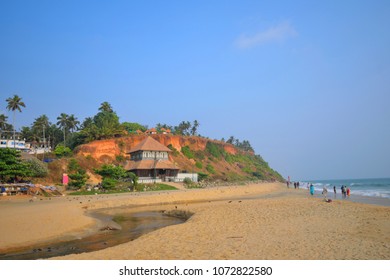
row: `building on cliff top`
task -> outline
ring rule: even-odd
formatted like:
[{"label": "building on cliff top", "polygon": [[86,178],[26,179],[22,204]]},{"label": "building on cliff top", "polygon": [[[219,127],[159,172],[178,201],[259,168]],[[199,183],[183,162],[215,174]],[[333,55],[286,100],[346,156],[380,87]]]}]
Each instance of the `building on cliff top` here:
[{"label": "building on cliff top", "polygon": [[145,133],[146,134],[150,135],[157,134],[157,130],[154,128],[153,128],[146,130]]},{"label": "building on cliff top", "polygon": [[126,170],[135,173],[139,178],[138,182],[149,183],[167,181],[177,181],[179,168],[177,168],[175,164],[169,160],[168,154],[171,150],[149,136],[129,151],[131,158],[127,163],[125,167]]}]

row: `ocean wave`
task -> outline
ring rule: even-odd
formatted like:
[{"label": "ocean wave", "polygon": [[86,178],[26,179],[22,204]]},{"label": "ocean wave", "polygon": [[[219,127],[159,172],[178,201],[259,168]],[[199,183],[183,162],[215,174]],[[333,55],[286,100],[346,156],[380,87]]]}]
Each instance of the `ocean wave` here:
[{"label": "ocean wave", "polygon": [[363,196],[373,197],[386,198],[390,199],[390,192],[386,191],[370,190],[357,190],[352,192],[354,193],[352,194]]},{"label": "ocean wave", "polygon": [[[351,189],[351,195],[355,195],[362,196],[370,197],[383,198],[390,199],[390,191],[376,190],[359,190]],[[323,187],[314,186],[314,184],[313,184],[315,192],[321,192],[323,191]],[[329,193],[333,193],[333,187],[329,188],[327,188],[327,189]],[[341,189],[336,187],[336,191],[338,195],[339,194],[341,193]]]},{"label": "ocean wave", "polygon": [[376,179],[370,180],[363,179],[365,180],[349,180],[341,181],[343,180],[315,181],[303,181],[301,184],[302,188],[308,188],[310,184],[313,184],[316,193],[321,193],[324,187],[326,187],[329,193],[333,193],[333,186],[336,186],[336,191],[337,195],[341,195],[341,186],[344,185],[350,188],[352,197],[353,195],[365,197],[380,198],[390,199],[390,179],[380,180]]}]

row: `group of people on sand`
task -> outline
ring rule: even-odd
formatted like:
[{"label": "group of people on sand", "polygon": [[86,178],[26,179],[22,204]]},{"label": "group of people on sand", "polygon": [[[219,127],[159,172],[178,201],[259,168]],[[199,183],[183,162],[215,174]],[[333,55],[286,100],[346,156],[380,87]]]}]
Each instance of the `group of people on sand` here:
[{"label": "group of people on sand", "polygon": [[[348,196],[349,197],[351,191],[349,187],[342,185],[341,188],[342,197],[345,198]],[[307,188],[312,196],[313,196],[315,191],[314,186],[312,183],[308,183],[307,186]],[[295,189],[299,189],[300,183],[298,182],[293,182],[287,181],[287,185],[288,189],[291,183],[293,184]],[[322,195],[323,195],[325,200],[328,200],[327,196],[328,194],[328,190],[326,186],[323,187]],[[333,186],[334,193],[334,197],[336,197],[336,186]]]},{"label": "group of people on sand", "polygon": [[[350,196],[351,191],[349,187],[342,185],[341,188],[342,197],[345,198]],[[322,191],[322,195],[323,195],[325,200],[327,200],[328,190],[326,186],[324,186]],[[311,184],[310,185],[308,188],[311,195],[314,195],[314,186],[315,185]],[[336,192],[336,186],[333,186],[334,194],[335,198],[336,197],[337,190]]]},{"label": "group of people on sand", "polygon": [[[342,185],[341,188],[341,192],[343,197],[346,198],[348,196],[349,198],[350,194],[350,188],[346,186]],[[336,195],[336,188],[334,185],[334,192]]]},{"label": "group of people on sand", "polygon": [[[292,184],[293,184],[295,189],[299,189],[300,183],[298,182],[292,182]],[[288,189],[291,183],[288,181],[287,182],[287,187]]]}]

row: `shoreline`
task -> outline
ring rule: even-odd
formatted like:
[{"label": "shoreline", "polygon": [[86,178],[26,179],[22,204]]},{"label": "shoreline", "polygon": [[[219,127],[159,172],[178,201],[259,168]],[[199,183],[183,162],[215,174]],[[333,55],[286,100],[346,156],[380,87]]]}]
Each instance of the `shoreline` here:
[{"label": "shoreline", "polygon": [[[343,198],[340,192],[336,192],[336,197],[333,191],[328,191],[327,199],[328,198],[334,200],[332,201],[350,202],[359,203],[363,204],[390,207],[390,199],[381,197],[367,196],[352,194],[348,197]],[[286,188],[286,190],[290,190],[294,192],[305,192],[308,198],[309,196],[310,198],[309,190],[301,187],[301,188],[297,189],[291,188],[290,189]],[[314,195],[313,197],[322,199],[324,198],[321,191],[315,190]]]},{"label": "shoreline", "polygon": [[[41,237],[46,240],[73,233],[68,230],[73,227],[74,231],[82,234],[96,226],[96,221],[84,215],[88,211],[114,211],[118,207],[134,211],[153,208],[161,210],[180,210],[195,213],[186,223],[157,230],[144,235],[133,241],[99,251],[55,258],[60,259],[212,259],[390,259],[390,207],[380,206],[340,200],[335,200],[331,203],[324,203],[321,198],[308,196],[305,190],[288,189],[281,183],[266,183],[255,185],[219,187],[207,189],[197,189],[151,193],[142,193],[72,198],[69,202],[69,197],[60,198],[49,203],[16,203],[5,203],[0,201],[0,208],[8,204],[8,210],[31,207],[42,209],[43,205],[49,205],[52,211],[44,214],[48,216],[62,208],[72,217],[71,222],[63,228],[61,233],[51,231],[53,226],[41,223]],[[0,243],[0,248],[12,244],[16,246],[24,241],[34,242],[29,236],[18,233],[19,226],[8,224],[8,231],[1,227],[0,232],[2,236],[11,236]],[[51,220],[60,229],[63,220]],[[12,239],[15,230],[20,239]],[[21,218],[12,211],[14,218]],[[34,227],[29,231],[34,232]]]}]

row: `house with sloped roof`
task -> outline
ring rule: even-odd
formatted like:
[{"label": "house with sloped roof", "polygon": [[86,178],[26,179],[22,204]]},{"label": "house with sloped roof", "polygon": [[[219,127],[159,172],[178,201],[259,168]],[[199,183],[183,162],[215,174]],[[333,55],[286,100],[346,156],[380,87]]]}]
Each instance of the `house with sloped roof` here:
[{"label": "house with sloped roof", "polygon": [[128,161],[125,167],[126,170],[135,173],[139,178],[139,182],[143,182],[146,183],[151,182],[174,181],[178,174],[179,168],[174,163],[169,160],[169,154],[171,150],[154,139],[149,136],[142,141],[128,152],[130,155],[130,161]]},{"label": "house with sloped roof", "polygon": [[157,134],[157,132],[156,128],[153,128],[146,130],[145,133],[146,134],[150,135]]},{"label": "house with sloped roof", "polygon": [[170,134],[171,132],[171,130],[170,129],[162,128],[160,130],[162,134]]}]

